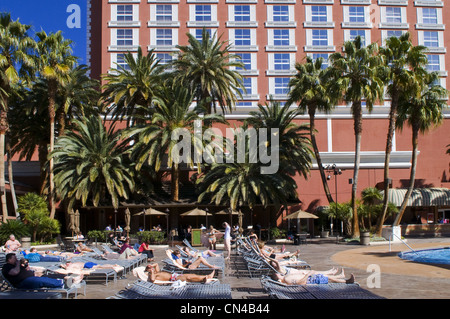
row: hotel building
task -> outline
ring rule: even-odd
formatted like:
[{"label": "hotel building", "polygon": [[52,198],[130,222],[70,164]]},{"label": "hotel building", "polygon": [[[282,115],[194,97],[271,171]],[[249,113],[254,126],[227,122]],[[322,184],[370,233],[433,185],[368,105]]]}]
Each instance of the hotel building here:
[{"label": "hotel building", "polygon": [[[225,115],[230,122],[246,119],[250,110],[256,110],[258,104],[264,104],[270,97],[283,103],[287,98],[287,85],[291,76],[295,74],[294,63],[304,61],[305,56],[322,57],[326,65],[330,53],[342,51],[343,43],[360,35],[366,44],[376,42],[382,47],[386,38],[410,31],[413,43],[427,46],[428,70],[437,71],[441,74],[441,85],[448,89],[447,78],[450,67],[446,54],[450,39],[450,35],[444,19],[450,16],[450,5],[444,1],[432,0],[106,0],[94,1],[90,0],[88,56],[92,76],[97,78],[119,65],[125,66],[123,56],[127,52],[135,53],[140,46],[145,53],[153,49],[163,64],[177,56],[177,45],[187,45],[187,32],[199,38],[203,27],[230,43],[232,52],[241,56],[246,68],[238,71],[245,77],[244,82],[247,92],[238,103],[234,112]],[[351,179],[353,175],[354,149],[353,120],[350,111],[350,105],[338,105],[330,114],[318,113],[316,120],[318,143],[324,165],[335,165],[342,170],[342,175],[335,175],[330,171],[329,187],[333,197],[342,203],[351,199]],[[374,107],[371,113],[364,109],[361,163],[358,185],[358,194],[365,188],[383,185],[384,153],[388,126],[389,98]],[[450,155],[445,153],[450,143],[450,112],[446,109],[443,124],[420,137],[416,181],[416,187],[441,188],[447,189],[450,185]],[[393,189],[408,187],[411,162],[411,130],[407,127],[395,133],[390,169]],[[328,204],[316,165],[308,179],[297,177],[298,191],[302,209],[313,212],[315,208]],[[433,213],[433,223],[440,217],[450,218],[449,198],[444,199],[431,207],[410,207],[410,215],[422,214],[425,219]],[[306,114],[298,118],[298,122],[308,122]],[[255,214],[261,224],[267,224],[267,220]]]}]

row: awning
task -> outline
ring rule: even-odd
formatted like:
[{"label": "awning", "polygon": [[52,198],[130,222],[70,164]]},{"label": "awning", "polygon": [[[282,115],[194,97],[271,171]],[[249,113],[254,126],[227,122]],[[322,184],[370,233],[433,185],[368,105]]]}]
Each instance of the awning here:
[{"label": "awning", "polygon": [[[407,206],[420,206],[424,207],[435,206],[450,206],[450,189],[444,188],[415,188],[412,192],[407,204]],[[397,206],[401,206],[405,195],[408,189],[389,189],[389,194],[388,201],[396,205]],[[382,191],[382,192],[384,196],[384,191]]]}]

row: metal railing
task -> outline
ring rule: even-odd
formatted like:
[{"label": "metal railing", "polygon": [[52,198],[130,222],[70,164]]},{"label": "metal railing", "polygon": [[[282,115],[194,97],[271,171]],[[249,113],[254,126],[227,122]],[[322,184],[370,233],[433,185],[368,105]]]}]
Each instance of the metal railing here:
[{"label": "metal railing", "polygon": [[392,233],[391,233],[389,237],[389,250],[391,253],[391,241],[393,241],[393,237],[395,236],[397,238],[413,252],[417,254],[417,252],[413,249],[403,240],[398,236],[396,234]]}]

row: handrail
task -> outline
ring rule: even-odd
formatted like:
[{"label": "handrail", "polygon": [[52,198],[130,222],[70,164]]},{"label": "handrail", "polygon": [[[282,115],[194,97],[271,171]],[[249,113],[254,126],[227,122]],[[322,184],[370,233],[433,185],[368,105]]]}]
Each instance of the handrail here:
[{"label": "handrail", "polygon": [[413,249],[403,240],[395,234],[393,233],[391,233],[389,237],[389,250],[391,253],[391,239],[393,239],[393,236],[397,237],[403,244],[407,246],[410,250],[416,254],[418,253]]}]

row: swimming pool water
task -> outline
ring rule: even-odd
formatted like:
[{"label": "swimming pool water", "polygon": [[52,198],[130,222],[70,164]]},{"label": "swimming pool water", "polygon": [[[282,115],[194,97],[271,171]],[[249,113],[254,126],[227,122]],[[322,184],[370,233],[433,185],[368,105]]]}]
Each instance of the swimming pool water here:
[{"label": "swimming pool water", "polygon": [[432,249],[412,251],[405,252],[399,253],[399,257],[406,260],[410,260],[416,262],[426,263],[439,264],[450,264],[450,247],[446,247],[444,248]]}]

